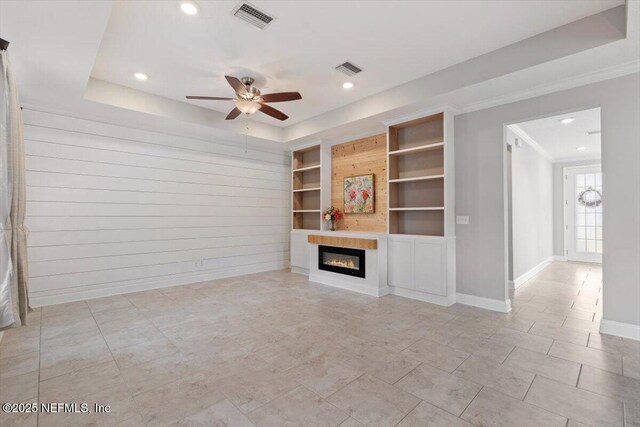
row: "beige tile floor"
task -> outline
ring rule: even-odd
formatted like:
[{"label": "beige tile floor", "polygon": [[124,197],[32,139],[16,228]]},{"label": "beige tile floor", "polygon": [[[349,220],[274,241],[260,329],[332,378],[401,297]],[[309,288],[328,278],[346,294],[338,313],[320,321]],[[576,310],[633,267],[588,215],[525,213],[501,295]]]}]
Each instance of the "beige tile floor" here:
[{"label": "beige tile floor", "polygon": [[283,271],[46,307],[31,314],[28,327],[8,331],[0,346],[0,402],[85,402],[112,406],[109,414],[0,414],[0,425],[9,426],[354,426],[636,426],[640,425],[640,343],[597,333],[601,312],[601,268],[586,264],[554,263],[513,294],[513,313],[503,314],[461,305],[447,308],[393,296],[377,299],[308,282],[305,277]]}]

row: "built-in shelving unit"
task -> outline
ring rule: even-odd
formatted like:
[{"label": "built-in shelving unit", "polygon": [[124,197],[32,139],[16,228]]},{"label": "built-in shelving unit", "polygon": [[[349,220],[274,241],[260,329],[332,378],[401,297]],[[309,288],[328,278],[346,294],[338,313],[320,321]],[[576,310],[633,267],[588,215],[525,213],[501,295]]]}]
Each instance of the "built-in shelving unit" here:
[{"label": "built-in shelving unit", "polygon": [[322,168],[321,151],[319,144],[292,152],[292,229],[321,230],[321,172]]},{"label": "built-in shelving unit", "polygon": [[439,113],[389,126],[388,137],[389,228],[389,234],[405,234],[435,236],[445,236],[445,183],[447,176],[445,169],[445,122],[444,113]]}]

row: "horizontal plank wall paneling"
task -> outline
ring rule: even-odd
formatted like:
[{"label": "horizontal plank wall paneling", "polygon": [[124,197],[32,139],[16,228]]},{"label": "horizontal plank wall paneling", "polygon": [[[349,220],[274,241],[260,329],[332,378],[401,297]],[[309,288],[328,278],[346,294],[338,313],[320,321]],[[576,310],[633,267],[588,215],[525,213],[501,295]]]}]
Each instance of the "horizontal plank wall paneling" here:
[{"label": "horizontal plank wall paneling", "polygon": [[332,147],[331,173],[332,179],[331,199],[332,205],[343,211],[344,207],[343,192],[343,181],[345,177],[374,174],[374,190],[375,202],[373,214],[345,214],[344,218],[337,223],[337,229],[352,231],[381,232],[387,232],[387,163],[386,134],[381,134],[338,145]]},{"label": "horizontal plank wall paneling", "polygon": [[136,129],[25,109],[25,136],[27,199],[27,216],[31,301],[35,306],[195,282],[242,274],[287,268],[289,260],[289,187],[290,161],[288,152],[277,144],[245,148],[226,142],[208,141]]}]

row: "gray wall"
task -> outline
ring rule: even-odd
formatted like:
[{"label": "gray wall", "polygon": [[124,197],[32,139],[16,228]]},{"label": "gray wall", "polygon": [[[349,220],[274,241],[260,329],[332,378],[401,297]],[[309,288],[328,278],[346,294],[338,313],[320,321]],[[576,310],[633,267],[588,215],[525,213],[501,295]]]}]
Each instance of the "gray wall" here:
[{"label": "gray wall", "polygon": [[470,224],[456,226],[457,246],[457,292],[500,300],[507,300],[507,254],[505,194],[506,187],[504,125],[556,114],[601,106],[602,117],[602,157],[603,183],[607,188],[602,201],[608,206],[604,211],[604,291],[603,299],[604,319],[626,323],[640,325],[640,196],[640,115],[640,72],[630,75],[488,109],[457,116],[455,120],[456,150],[456,215],[470,215]]},{"label": "gray wall", "polygon": [[[519,277],[546,260],[553,255],[553,195],[552,164],[550,160],[537,151],[526,142],[522,141],[520,147],[512,146],[512,209],[513,279]],[[507,129],[507,139],[511,144],[516,137],[511,130]]]},{"label": "gray wall", "polygon": [[563,171],[565,167],[592,165],[600,164],[600,159],[588,160],[569,162],[553,163],[553,207],[554,211],[553,216],[554,240],[553,247],[555,256],[565,256],[564,237],[564,186]]}]

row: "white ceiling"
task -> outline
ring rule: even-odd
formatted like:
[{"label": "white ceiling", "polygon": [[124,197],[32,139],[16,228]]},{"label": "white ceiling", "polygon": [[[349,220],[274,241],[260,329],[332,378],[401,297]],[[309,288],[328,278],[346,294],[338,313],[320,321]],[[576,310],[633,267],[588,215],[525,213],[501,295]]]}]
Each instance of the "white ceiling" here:
[{"label": "white ceiling", "polygon": [[[600,131],[600,108],[591,109],[519,123],[516,125],[542,148],[553,161],[561,161],[587,159],[599,159],[601,151],[601,134],[587,135],[588,131]],[[560,123],[563,118],[574,118],[573,122],[566,124]],[[577,151],[577,147],[587,147],[582,151]]]},{"label": "white ceiling", "polygon": [[[179,10],[179,1],[115,1],[92,71],[92,77],[180,101],[187,95],[231,96],[232,91],[223,78],[224,74],[253,76],[263,93],[296,90],[302,92],[303,100],[276,105],[291,118],[282,123],[258,113],[253,118],[278,126],[288,126],[357,101],[390,88],[582,18],[622,4],[624,0],[595,0],[589,1],[555,0],[552,7],[545,0],[493,1],[462,0],[456,1],[296,1],[254,1],[257,6],[278,18],[270,27],[261,31],[231,16],[231,11],[238,1],[197,1],[201,13],[188,17]],[[356,87],[349,92],[341,88],[341,83],[349,79],[332,68],[345,60],[350,60],[366,70],[353,78]],[[232,108],[231,102],[193,100],[193,104],[226,113]],[[134,71],[149,74],[149,80],[142,82],[133,79]]]},{"label": "white ceiling", "polygon": [[[640,71],[640,0],[627,0],[626,6],[606,9],[623,1],[554,1],[552,9],[547,1],[459,2],[392,2],[388,1],[288,2],[257,1],[258,5],[277,16],[278,20],[264,33],[227,15],[236,2],[200,2],[203,12],[192,19],[178,11],[179,0],[130,2],[125,5],[113,0],[0,0],[0,37],[10,40],[9,54],[16,75],[22,104],[27,108],[58,113],[156,131],[238,143],[302,142],[319,139],[336,140],[385,130],[382,122],[448,105],[460,112],[485,108]],[[223,95],[228,90],[222,74],[244,74],[249,71],[274,90],[300,90],[304,100],[277,105],[292,117],[285,124],[264,116],[265,122],[224,121],[227,105],[220,112],[183,101],[189,85],[198,86],[189,92]],[[124,81],[115,83],[95,78],[111,38],[125,47],[145,41],[145,48],[137,54],[129,54],[129,63],[115,63],[108,68],[131,67],[121,72]],[[354,80],[357,86],[351,93],[340,89],[341,77],[332,67],[346,58],[367,69]],[[124,6],[138,8],[147,5],[147,16],[133,15],[121,33],[114,33],[113,19]],[[601,9],[605,11],[460,63],[459,61],[561,23]],[[313,67],[301,62],[297,56],[310,54],[312,49],[332,57]],[[327,47],[338,30],[354,39]],[[151,76],[147,82],[134,81],[131,74],[141,68]],[[281,35],[268,43],[260,35],[274,36],[285,24],[291,34]],[[406,12],[408,7],[430,10],[418,19]],[[316,79],[307,87],[307,80],[296,82],[299,69]],[[222,23],[214,27],[206,17],[216,9]],[[298,29],[319,26],[314,38]],[[236,48],[234,44],[256,38],[253,44]],[[322,18],[331,24],[321,26],[310,21]],[[197,43],[208,36],[209,47]],[[232,33],[219,29],[234,24]],[[486,28],[473,24],[477,16]],[[175,99],[160,91],[175,91]],[[492,39],[477,42],[488,33]],[[377,93],[373,83],[386,90]],[[442,71],[430,72],[456,62]],[[168,30],[158,23],[171,23]],[[303,47],[302,38],[311,40]],[[192,49],[206,54],[192,54]],[[263,55],[264,50],[276,56]]]}]

